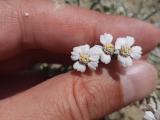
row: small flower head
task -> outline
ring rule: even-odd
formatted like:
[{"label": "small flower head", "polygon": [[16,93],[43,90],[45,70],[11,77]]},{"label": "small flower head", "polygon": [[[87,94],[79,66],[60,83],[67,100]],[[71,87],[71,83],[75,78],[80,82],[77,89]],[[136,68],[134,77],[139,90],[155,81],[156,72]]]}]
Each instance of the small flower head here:
[{"label": "small flower head", "polygon": [[95,45],[98,46],[100,53],[99,51],[100,55],[100,59],[103,63],[108,64],[110,63],[111,59],[111,57],[114,53],[115,49],[113,43],[112,45],[113,36],[109,34],[105,33],[104,34],[100,36],[100,43],[104,46],[101,46]]},{"label": "small flower head", "polygon": [[135,41],[133,37],[127,36],[128,37],[119,38],[116,40],[115,47],[115,53],[118,54],[118,59],[123,66],[126,67],[132,65],[133,62],[132,59],[140,59],[142,54],[142,48],[139,46],[131,46],[133,45]]},{"label": "small flower head", "polygon": [[90,62],[90,56],[87,54],[80,54],[79,60],[81,62],[79,63],[86,64]]},{"label": "small flower head", "polygon": [[95,70],[96,70],[97,66],[98,68],[99,59],[99,55],[95,53],[97,52],[94,51],[98,51],[96,49],[96,47],[92,48],[90,48],[90,46],[86,44],[87,45],[77,46],[79,47],[74,47],[72,52],[71,53],[71,59],[74,61],[76,61],[73,66],[74,69],[81,72],[85,72],[86,71],[86,67],[87,65],[90,69]]},{"label": "small flower head", "polygon": [[130,56],[131,52],[131,48],[127,46],[122,46],[120,50],[120,54],[125,57]]},{"label": "small flower head", "polygon": [[114,53],[114,45],[110,43],[103,46],[103,48],[104,52],[109,55],[113,55]]},{"label": "small flower head", "polygon": [[108,55],[113,55],[114,53],[114,45],[112,44],[113,36],[109,34],[105,33],[104,34],[100,36],[100,42],[103,46],[103,48],[104,52]]}]

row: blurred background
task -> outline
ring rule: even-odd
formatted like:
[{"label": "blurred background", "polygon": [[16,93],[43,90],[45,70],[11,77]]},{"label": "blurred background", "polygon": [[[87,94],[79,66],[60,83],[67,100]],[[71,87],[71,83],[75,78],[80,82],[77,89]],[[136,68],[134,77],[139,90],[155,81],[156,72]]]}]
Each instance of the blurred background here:
[{"label": "blurred background", "polygon": [[[65,4],[69,4],[82,7],[100,12],[105,13],[107,16],[108,14],[115,15],[120,15],[127,16],[135,18],[137,18],[144,21],[149,22],[160,28],[160,0],[62,0],[60,1],[67,3]],[[106,118],[102,118],[102,120],[143,120],[144,112],[145,110],[149,110],[152,111],[152,109],[156,109],[160,114],[160,45],[158,45],[156,49],[152,51],[148,59],[150,63],[154,64],[157,69],[159,75],[159,79],[157,82],[157,87],[155,91],[149,96],[144,99],[144,100],[134,103],[119,111],[112,114],[113,115],[106,116]],[[37,67],[42,71],[49,77],[53,76],[60,73],[65,72],[71,69],[71,67],[69,66],[56,65],[52,64],[51,65],[47,64],[41,64],[41,65]],[[155,119],[160,120],[160,116],[158,119],[158,117]],[[151,120],[155,120],[153,119],[148,119]]]}]

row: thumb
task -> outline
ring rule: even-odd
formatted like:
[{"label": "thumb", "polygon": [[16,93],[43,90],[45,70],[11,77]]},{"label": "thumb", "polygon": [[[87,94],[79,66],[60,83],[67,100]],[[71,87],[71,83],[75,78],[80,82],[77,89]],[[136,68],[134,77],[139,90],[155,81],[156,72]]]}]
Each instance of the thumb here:
[{"label": "thumb", "polygon": [[139,61],[132,66],[123,71],[117,68],[114,68],[114,64],[112,69],[101,68],[98,72],[94,73],[79,74],[79,73],[70,72],[60,75],[45,82],[25,92],[10,98],[3,100],[1,100],[0,105],[0,113],[1,119],[9,120],[13,119],[17,120],[21,119],[26,120],[52,120],[50,119],[59,120],[90,120],[97,119],[118,109],[136,100],[141,99],[152,91],[155,85],[156,73],[155,69],[149,64],[145,62]]}]

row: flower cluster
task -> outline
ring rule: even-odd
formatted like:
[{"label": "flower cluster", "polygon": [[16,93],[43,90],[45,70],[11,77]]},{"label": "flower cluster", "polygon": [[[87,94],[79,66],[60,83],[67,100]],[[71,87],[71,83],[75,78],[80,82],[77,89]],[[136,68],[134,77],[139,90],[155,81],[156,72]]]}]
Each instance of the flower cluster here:
[{"label": "flower cluster", "polygon": [[112,42],[113,42],[113,36],[110,34],[104,33],[104,34],[100,36],[100,43],[103,45],[96,45],[92,47],[91,48],[88,44],[79,46],[78,47],[74,47],[72,52],[71,53],[71,59],[74,61],[76,61],[73,66],[74,69],[81,72],[85,72],[87,65],[90,69],[95,70],[98,66],[99,60],[105,64],[109,64],[111,61],[113,55],[117,55],[117,58],[120,63],[125,67],[131,66],[133,64],[133,60],[131,59],[140,59],[142,54],[142,48],[139,46],[133,46],[134,42],[135,42],[134,38],[129,36],[125,37],[118,37],[114,45]]}]

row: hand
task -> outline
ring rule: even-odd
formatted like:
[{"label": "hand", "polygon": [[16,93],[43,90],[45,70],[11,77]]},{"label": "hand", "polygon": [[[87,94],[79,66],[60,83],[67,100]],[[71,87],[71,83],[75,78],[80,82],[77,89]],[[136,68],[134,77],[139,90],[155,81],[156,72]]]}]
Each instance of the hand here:
[{"label": "hand", "polygon": [[[69,63],[70,59],[70,52],[74,46],[82,45],[87,43],[92,45],[98,43],[100,34],[107,32],[113,34],[114,37],[130,35],[135,37],[137,44],[143,47],[144,55],[148,54],[157,44],[160,37],[160,30],[147,23],[126,17],[107,16],[96,12],[66,5],[50,0],[1,0],[0,3],[0,82],[1,80],[0,89],[1,98],[0,105],[0,116],[1,120],[83,120],[89,120],[98,119],[114,111],[123,107],[136,100],[140,100],[151,92],[154,87],[157,74],[153,66],[149,64],[144,60],[136,61],[133,66],[124,69],[114,62],[110,65],[105,66],[105,65],[95,72],[92,73],[88,71],[81,75],[72,71],[64,74],[59,75],[35,86],[29,89],[27,88],[45,79],[41,76],[33,73],[19,74],[22,71],[29,69],[37,62],[50,62]],[[5,88],[6,84],[9,88]],[[12,94],[20,92],[18,94]]]}]

